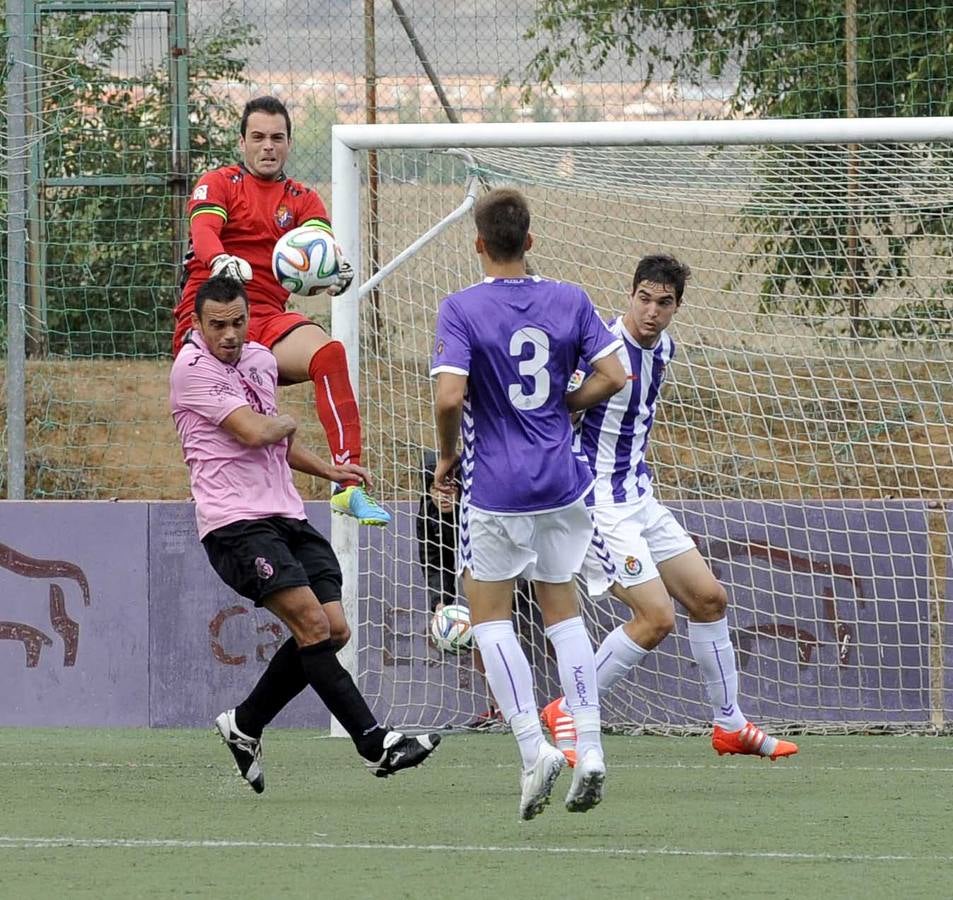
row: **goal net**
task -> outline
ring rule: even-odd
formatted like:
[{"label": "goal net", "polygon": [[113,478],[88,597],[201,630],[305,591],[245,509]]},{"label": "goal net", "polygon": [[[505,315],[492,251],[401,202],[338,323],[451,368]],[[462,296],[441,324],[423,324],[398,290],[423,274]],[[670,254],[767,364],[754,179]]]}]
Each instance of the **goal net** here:
[{"label": "goal net", "polygon": [[[751,719],[777,728],[927,730],[942,728],[951,712],[946,616],[949,515],[944,503],[953,485],[953,305],[951,298],[953,144],[917,132],[915,119],[901,133],[882,121],[870,141],[861,122],[850,123],[676,123],[668,145],[661,124],[511,126],[458,126],[463,155],[446,155],[446,129],[430,126],[435,148],[393,146],[412,139],[398,128],[338,128],[334,215],[339,239],[358,241],[365,278],[454,211],[487,187],[512,184],[529,196],[535,241],[529,262],[541,276],[582,283],[605,316],[624,312],[636,262],[644,254],[667,251],[690,265],[693,273],[671,331],[678,350],[662,395],[648,453],[658,495],[685,526],[729,594],[729,623],[739,662],[741,707]],[[335,328],[352,346],[377,493],[392,503],[395,525],[382,533],[350,532],[360,615],[357,667],[362,687],[395,722],[420,726],[464,726],[488,707],[487,689],[469,654],[445,656],[427,642],[430,602],[418,530],[426,451],[435,447],[429,359],[440,298],[480,279],[471,216],[462,215],[354,304],[335,310]],[[677,630],[602,702],[607,726],[625,730],[692,731],[710,723],[710,710],[689,648],[685,618],[678,606]],[[560,693],[555,663],[533,604],[519,591],[514,619],[535,673],[540,706]],[[629,616],[615,600],[584,598],[585,617],[595,643]]]}]

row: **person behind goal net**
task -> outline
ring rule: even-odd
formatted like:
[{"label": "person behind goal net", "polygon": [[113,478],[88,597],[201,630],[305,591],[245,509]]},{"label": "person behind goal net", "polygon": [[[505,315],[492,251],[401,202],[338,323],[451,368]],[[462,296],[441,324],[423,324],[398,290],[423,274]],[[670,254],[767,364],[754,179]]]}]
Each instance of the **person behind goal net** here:
[{"label": "person behind goal net", "polygon": [[[275,356],[282,385],[313,381],[315,406],[335,463],[360,464],[362,449],[361,418],[350,380],[344,346],[304,315],[286,309],[289,294],[273,276],[271,264],[273,247],[280,235],[298,226],[311,225],[324,230],[333,237],[329,215],[319,194],[289,177],[283,171],[291,149],[291,119],[285,105],[275,98],[264,96],[247,101],[241,118],[239,144],[242,162],[213,170],[200,177],[189,198],[190,247],[185,260],[180,302],[176,305],[172,355],[177,355],[190,328],[196,292],[210,276],[225,275],[245,283],[250,303],[249,339],[267,346]],[[331,501],[333,511],[354,516],[362,525],[388,525],[392,516],[367,494],[363,482],[348,478],[335,488]],[[347,290],[354,272],[336,245],[339,267],[337,282],[326,290],[333,297]]]},{"label": "person behind goal net", "polygon": [[[628,675],[675,627],[673,596],[689,614],[688,635],[692,653],[701,673],[713,715],[712,747],[720,754],[751,754],[774,760],[798,753],[797,744],[773,737],[747,720],[738,702],[738,673],[726,615],[727,595],[685,530],[654,496],[651,471],[646,462],[646,449],[666,368],[675,355],[675,343],[666,330],[680,306],[690,269],[669,255],[653,255],[641,259],[636,268],[627,311],[608,325],[624,344],[617,354],[628,376],[623,390],[586,411],[577,430],[576,448],[595,474],[595,486],[587,499],[597,529],[581,574],[592,598],[603,596],[608,591],[631,608],[632,618],[606,636],[596,653],[599,692],[602,696]],[[542,719],[571,766],[576,764],[576,731],[564,698],[556,698],[542,710]],[[589,368],[583,364],[574,382],[583,384]]]}]

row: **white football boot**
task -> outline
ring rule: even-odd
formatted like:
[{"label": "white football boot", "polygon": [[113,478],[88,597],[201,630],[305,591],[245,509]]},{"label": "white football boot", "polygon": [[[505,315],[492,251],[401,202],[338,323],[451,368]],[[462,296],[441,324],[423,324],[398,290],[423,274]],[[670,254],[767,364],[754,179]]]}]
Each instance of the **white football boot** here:
[{"label": "white football boot", "polygon": [[549,802],[550,796],[559,773],[566,764],[566,759],[562,752],[544,740],[540,745],[536,761],[529,769],[523,769],[521,780],[520,819],[529,820],[540,814]]},{"label": "white football boot", "polygon": [[578,759],[574,771],[572,784],[565,800],[566,809],[570,812],[585,812],[602,802],[606,770],[604,759],[598,749],[590,748]]}]

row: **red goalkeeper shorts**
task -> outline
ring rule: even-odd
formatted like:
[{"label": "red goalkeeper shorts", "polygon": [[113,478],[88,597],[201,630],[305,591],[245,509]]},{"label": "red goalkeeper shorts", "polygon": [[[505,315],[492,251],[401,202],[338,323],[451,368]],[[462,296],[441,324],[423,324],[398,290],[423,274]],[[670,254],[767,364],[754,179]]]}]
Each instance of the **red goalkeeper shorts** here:
[{"label": "red goalkeeper shorts", "polygon": [[[271,349],[279,340],[295,329],[303,325],[314,324],[310,319],[300,313],[287,311],[279,312],[268,309],[259,315],[253,306],[251,310],[251,317],[247,336],[247,340],[257,342]],[[191,327],[191,316],[180,316],[176,321],[173,343],[173,357],[180,351],[185,336]]]}]

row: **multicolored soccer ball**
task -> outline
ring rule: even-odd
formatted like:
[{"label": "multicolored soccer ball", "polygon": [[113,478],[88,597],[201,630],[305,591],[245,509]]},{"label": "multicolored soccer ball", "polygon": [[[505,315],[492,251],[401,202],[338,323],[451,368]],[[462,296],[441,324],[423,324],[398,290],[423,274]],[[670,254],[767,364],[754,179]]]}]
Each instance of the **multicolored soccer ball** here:
[{"label": "multicolored soccer ball", "polygon": [[435,611],[431,620],[431,635],[435,645],[441,651],[451,653],[460,653],[471,649],[473,644],[473,636],[468,608],[462,605],[451,604],[442,607]]},{"label": "multicolored soccer ball", "polygon": [[305,225],[291,230],[282,235],[276,243],[272,254],[272,267],[275,277],[281,286],[292,293],[304,296],[313,296],[335,283],[338,270],[338,263],[333,237],[323,230],[314,226]]}]

